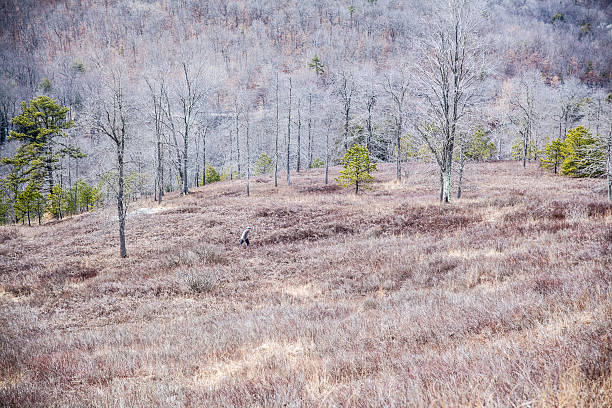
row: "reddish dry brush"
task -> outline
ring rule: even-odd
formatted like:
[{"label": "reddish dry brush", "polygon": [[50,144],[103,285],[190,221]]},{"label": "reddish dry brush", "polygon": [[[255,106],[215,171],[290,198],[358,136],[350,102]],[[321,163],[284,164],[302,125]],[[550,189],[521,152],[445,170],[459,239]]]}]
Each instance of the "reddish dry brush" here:
[{"label": "reddish dry brush", "polygon": [[[437,203],[436,179],[417,166],[401,184],[393,183],[393,167],[381,166],[371,192],[358,196],[332,185],[322,186],[323,172],[315,170],[294,176],[292,186],[275,189],[267,177],[253,186],[245,207],[244,181],[216,183],[196,190],[188,197],[168,193],[161,208],[143,201],[127,220],[128,259],[118,259],[113,212],[102,211],[39,227],[0,227],[0,406],[117,406],[120,401],[131,406],[294,406],[517,405],[528,401],[541,406],[575,405],[605,406],[611,404],[612,302],[612,211],[604,196],[593,193],[599,181],[558,177],[532,166],[524,170],[514,163],[474,164],[463,198],[443,207]],[[251,248],[239,248],[236,240],[246,224],[253,227]]]}]

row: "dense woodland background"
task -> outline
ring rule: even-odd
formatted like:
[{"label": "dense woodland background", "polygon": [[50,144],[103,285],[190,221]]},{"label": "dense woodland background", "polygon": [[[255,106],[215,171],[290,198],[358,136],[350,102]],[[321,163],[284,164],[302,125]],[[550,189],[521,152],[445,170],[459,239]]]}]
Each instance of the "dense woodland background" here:
[{"label": "dense woodland background", "polygon": [[[75,120],[63,143],[80,149],[85,155],[59,155],[49,185],[58,184],[68,191],[80,179],[92,186],[116,179],[115,145],[96,124],[120,88],[125,122],[125,169],[130,195],[157,194],[156,185],[166,192],[203,184],[205,167],[212,164],[222,177],[241,178],[272,170],[276,161],[281,172],[336,162],[349,144],[367,144],[376,161],[432,161],[432,156],[417,128],[428,95],[418,71],[428,50],[433,16],[443,11],[446,3],[378,0],[332,1],[21,1],[2,1],[0,13],[0,156],[10,157],[19,144],[8,136],[16,126],[10,120],[22,112],[21,102],[43,94],[69,108],[67,119]],[[476,133],[494,146],[486,156],[498,159],[520,158],[535,159],[548,142],[580,124],[596,135],[607,132],[612,70],[612,8],[607,1],[556,1],[494,0],[476,3],[479,22],[472,45],[481,51],[482,73],[468,114],[459,122],[458,134],[468,138]],[[1,166],[0,176],[6,176],[10,166]]]}]

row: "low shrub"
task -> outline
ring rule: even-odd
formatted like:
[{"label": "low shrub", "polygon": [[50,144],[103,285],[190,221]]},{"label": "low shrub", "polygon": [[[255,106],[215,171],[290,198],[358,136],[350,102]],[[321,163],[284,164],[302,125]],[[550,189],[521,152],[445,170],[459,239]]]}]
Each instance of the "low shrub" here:
[{"label": "low shrub", "polygon": [[215,272],[208,269],[201,269],[189,269],[183,273],[184,277],[184,281],[187,287],[191,292],[196,293],[209,293],[213,291],[216,287],[218,282],[217,275]]}]

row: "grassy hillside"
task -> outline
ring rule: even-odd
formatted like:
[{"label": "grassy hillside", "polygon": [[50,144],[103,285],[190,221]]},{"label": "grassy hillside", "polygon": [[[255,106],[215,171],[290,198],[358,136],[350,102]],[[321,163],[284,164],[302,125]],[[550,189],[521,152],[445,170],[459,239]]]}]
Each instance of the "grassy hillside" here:
[{"label": "grassy hillside", "polygon": [[[534,166],[524,170],[515,162],[472,165],[463,198],[443,207],[437,203],[437,176],[422,166],[413,167],[402,185],[394,184],[394,166],[382,166],[371,192],[358,196],[332,185],[324,186],[320,169],[293,177],[293,186],[274,189],[272,179],[264,177],[251,182],[252,197],[245,198],[243,182],[222,182],[194,190],[190,196],[169,195],[161,207],[147,201],[135,202],[127,222],[128,259],[117,258],[115,216],[111,209],[37,227],[0,227],[0,406],[395,406],[456,405],[608,406],[612,405],[612,207],[598,191],[602,181],[559,178]],[[237,247],[238,236],[246,225],[253,226],[251,248]]]}]

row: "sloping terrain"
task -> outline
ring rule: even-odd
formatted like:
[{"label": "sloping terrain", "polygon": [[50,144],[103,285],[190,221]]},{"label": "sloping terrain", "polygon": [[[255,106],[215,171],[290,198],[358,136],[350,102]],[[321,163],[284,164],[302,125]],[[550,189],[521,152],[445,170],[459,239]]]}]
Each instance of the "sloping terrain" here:
[{"label": "sloping terrain", "polygon": [[[127,223],[128,259],[117,258],[115,216],[111,208],[36,227],[0,227],[0,406],[193,406],[520,406],[610,406],[612,391],[612,206],[605,201],[600,180],[579,180],[555,176],[532,165],[525,171],[516,163],[471,164],[463,198],[443,207],[437,203],[437,176],[421,165],[410,165],[402,184],[393,183],[393,167],[382,166],[371,191],[358,196],[332,185],[324,186],[321,169],[293,176],[293,186],[274,188],[270,176],[251,180],[251,197],[245,197],[243,182],[222,182],[194,190],[190,196],[168,195],[162,206],[145,200],[133,204]],[[251,248],[237,247],[238,236],[247,224],[253,227]]]}]

